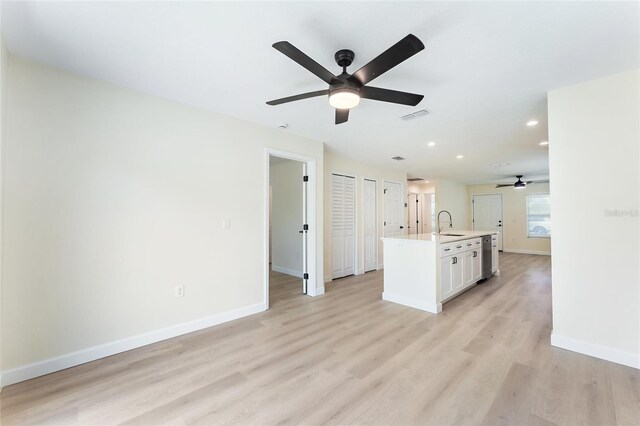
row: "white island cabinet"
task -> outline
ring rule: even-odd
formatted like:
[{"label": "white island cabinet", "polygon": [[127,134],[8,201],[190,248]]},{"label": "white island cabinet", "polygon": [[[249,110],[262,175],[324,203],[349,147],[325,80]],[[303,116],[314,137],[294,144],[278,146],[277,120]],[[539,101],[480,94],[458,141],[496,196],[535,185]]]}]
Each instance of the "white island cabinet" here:
[{"label": "white island cabinet", "polygon": [[491,274],[499,275],[496,234],[489,232],[459,231],[451,231],[452,236],[425,234],[388,238],[383,238],[384,246],[384,286],[383,299],[390,301],[434,313],[441,312],[443,303],[472,287],[482,278],[482,236],[492,235],[491,248]]}]

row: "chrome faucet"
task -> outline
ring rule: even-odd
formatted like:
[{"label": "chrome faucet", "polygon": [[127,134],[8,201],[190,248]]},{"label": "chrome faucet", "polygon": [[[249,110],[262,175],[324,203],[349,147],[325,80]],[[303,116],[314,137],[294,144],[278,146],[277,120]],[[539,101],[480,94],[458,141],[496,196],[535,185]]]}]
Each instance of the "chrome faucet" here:
[{"label": "chrome faucet", "polygon": [[447,213],[449,216],[449,228],[453,228],[452,219],[452,217],[449,211],[445,210],[441,210],[438,214],[437,216],[437,220],[438,234],[440,234],[442,230],[442,228],[440,225],[440,214],[443,213]]}]

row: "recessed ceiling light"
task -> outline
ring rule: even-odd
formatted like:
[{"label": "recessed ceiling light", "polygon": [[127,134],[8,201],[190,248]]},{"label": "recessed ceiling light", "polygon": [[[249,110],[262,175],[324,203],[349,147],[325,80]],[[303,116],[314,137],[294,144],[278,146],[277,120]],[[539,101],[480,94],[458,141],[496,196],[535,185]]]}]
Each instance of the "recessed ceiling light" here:
[{"label": "recessed ceiling light", "polygon": [[436,145],[436,142],[432,141],[431,141],[427,143],[427,146],[432,147]]},{"label": "recessed ceiling light", "polygon": [[541,146],[545,146],[549,145],[549,142],[547,141],[542,141],[538,144]]},{"label": "recessed ceiling light", "polygon": [[458,155],[457,154],[456,159],[462,159],[463,157],[463,155]]},{"label": "recessed ceiling light", "polygon": [[535,126],[538,124],[538,121],[534,120],[531,120],[527,122],[526,125],[530,127]]},{"label": "recessed ceiling light", "polygon": [[431,182],[427,180],[424,180],[424,183],[428,183],[427,184]]}]

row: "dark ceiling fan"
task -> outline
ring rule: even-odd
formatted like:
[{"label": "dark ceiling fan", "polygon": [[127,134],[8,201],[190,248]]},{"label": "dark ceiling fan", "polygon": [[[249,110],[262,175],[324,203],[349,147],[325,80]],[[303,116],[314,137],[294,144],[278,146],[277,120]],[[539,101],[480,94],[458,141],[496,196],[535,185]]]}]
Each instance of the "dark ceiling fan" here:
[{"label": "dark ceiling fan", "polygon": [[361,98],[413,106],[415,106],[423,99],[423,95],[409,93],[368,86],[371,81],[412,56],[424,49],[424,44],[415,36],[410,34],[352,74],[348,74],[346,70],[351,64],[355,56],[354,52],[347,49],[339,50],[334,56],[338,65],[343,68],[343,72],[337,77],[287,41],[282,41],[272,44],[274,48],[287,56],[323,80],[329,85],[328,89],[320,90],[269,101],[267,104],[272,106],[319,96],[328,95],[330,105],[336,108],[335,125],[347,122],[350,109],[358,105]]},{"label": "dark ceiling fan", "polygon": [[500,184],[496,185],[496,188],[507,187],[512,187],[515,189],[524,189],[528,184],[549,182],[549,180],[543,180],[527,181],[523,181],[520,179],[524,176],[522,175],[516,175],[517,181],[513,184]]}]

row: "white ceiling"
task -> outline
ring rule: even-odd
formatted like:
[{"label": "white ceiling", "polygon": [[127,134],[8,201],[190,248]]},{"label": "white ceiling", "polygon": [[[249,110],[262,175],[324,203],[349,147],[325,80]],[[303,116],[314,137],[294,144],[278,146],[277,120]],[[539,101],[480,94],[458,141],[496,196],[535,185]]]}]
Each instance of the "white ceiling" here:
[{"label": "white ceiling", "polygon": [[[394,2],[124,2],[112,3],[2,2],[2,28],[5,44],[13,54],[149,93],[272,127],[288,122],[287,131],[323,141],[334,151],[377,165],[388,165],[425,179],[445,178],[468,183],[493,182],[510,175],[524,174],[526,178],[548,174],[547,150],[537,144],[547,138],[546,94],[549,90],[640,67],[640,3],[583,2]],[[348,124],[333,125],[334,113],[324,96],[270,108],[267,100],[325,88],[325,83],[271,47],[275,41],[288,40],[331,71],[340,73],[332,54],[345,47],[356,53],[351,73],[409,33],[420,37],[427,49],[375,80],[375,86],[424,94],[425,98],[416,108],[365,100],[351,112]],[[401,121],[399,116],[424,108],[431,114],[411,121]],[[531,118],[541,123],[532,129],[524,124]],[[397,154],[407,159],[399,163],[389,159]],[[491,163],[510,162],[509,166],[493,167]],[[428,140],[438,144],[428,149]]]}]

